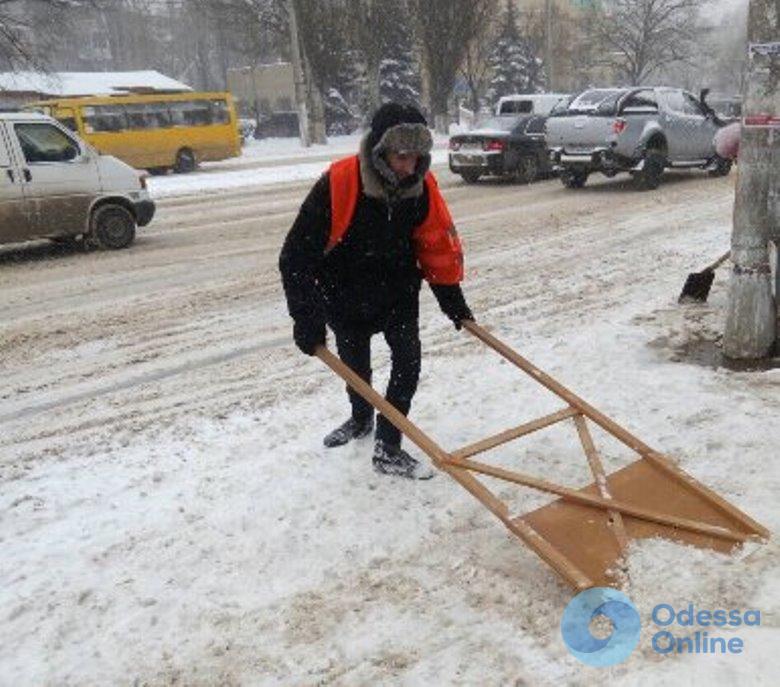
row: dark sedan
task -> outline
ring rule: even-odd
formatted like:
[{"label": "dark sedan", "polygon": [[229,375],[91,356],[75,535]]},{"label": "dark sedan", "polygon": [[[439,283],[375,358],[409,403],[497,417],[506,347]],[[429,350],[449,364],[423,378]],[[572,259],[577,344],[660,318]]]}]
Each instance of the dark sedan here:
[{"label": "dark sedan", "polygon": [[483,176],[507,177],[522,183],[529,183],[543,176],[549,175],[551,170],[544,139],[545,116],[496,116],[480,121],[476,129],[463,134],[452,136],[449,143],[449,165],[452,172],[461,175],[467,183],[473,183]]}]

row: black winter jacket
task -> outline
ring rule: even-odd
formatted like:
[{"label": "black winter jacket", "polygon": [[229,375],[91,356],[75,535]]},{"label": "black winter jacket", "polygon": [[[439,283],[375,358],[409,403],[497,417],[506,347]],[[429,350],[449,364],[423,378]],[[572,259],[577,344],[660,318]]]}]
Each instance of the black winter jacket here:
[{"label": "black winter jacket", "polygon": [[[305,200],[283,246],[279,263],[290,315],[297,321],[328,322],[334,325],[365,325],[380,328],[391,312],[402,312],[416,318],[422,276],[418,267],[412,237],[414,229],[423,222],[428,212],[428,193],[424,185],[422,195],[390,203],[364,194],[361,188],[352,222],[341,242],[325,255],[331,228],[330,184],[327,172],[316,183]],[[468,312],[460,286],[431,285],[445,315]]]}]

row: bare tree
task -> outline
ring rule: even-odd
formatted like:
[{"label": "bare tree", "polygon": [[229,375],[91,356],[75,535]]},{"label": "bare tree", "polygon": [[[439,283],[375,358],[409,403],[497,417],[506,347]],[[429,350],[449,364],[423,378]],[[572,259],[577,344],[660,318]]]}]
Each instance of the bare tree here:
[{"label": "bare tree", "polygon": [[600,6],[596,6],[591,10],[594,36],[606,51],[605,60],[615,68],[621,78],[631,85],[639,85],[656,71],[668,65],[689,60],[696,48],[698,31],[697,14],[704,0],[605,0]]},{"label": "bare tree", "polygon": [[470,43],[482,31],[484,26],[496,13],[496,0],[412,0],[423,62],[428,79],[430,106],[437,130],[444,132],[447,126],[448,102],[456,80],[458,70],[463,63]]},{"label": "bare tree", "polygon": [[496,30],[495,21],[489,20],[484,22],[479,31],[469,43],[468,47],[459,71],[469,90],[469,107],[475,113],[479,111],[488,86],[490,71],[490,65],[489,58],[493,48],[493,37]]},{"label": "bare tree", "polygon": [[[92,4],[91,0],[28,0],[24,3],[20,0],[0,0],[0,63],[5,68],[15,71],[23,69],[47,70],[48,64],[46,46],[59,36],[63,25],[67,23],[67,11],[83,5]],[[47,35],[41,36],[42,31]]]},{"label": "bare tree", "polygon": [[232,46],[239,52],[256,59],[268,59],[272,56],[279,56],[289,58],[290,45],[289,24],[284,0],[199,0],[212,4],[212,14],[224,21],[225,16],[229,16],[233,40],[239,41]]}]

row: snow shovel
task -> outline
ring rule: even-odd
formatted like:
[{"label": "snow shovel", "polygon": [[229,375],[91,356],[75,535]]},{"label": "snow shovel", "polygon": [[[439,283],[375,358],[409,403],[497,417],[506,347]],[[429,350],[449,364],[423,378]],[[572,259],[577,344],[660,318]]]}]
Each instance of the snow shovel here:
[{"label": "snow shovel", "polygon": [[732,251],[728,251],[713,263],[700,272],[690,273],[687,278],[682,291],[678,299],[678,303],[693,302],[691,301],[706,302],[714,279],[714,271],[730,257]]},{"label": "snow shovel", "polygon": [[[625,552],[631,540],[661,536],[685,544],[729,553],[747,541],[763,541],[769,537],[768,530],[676,466],[671,460],[654,450],[539,369],[474,322],[466,321],[462,327],[564,401],[564,408],[450,452],[443,449],[323,345],[316,350],[316,355],[380,412],[410,440],[429,456],[435,466],[456,480],[575,590],[598,586],[621,586],[625,581]],[[595,482],[581,488],[569,488],[544,479],[474,460],[470,457],[565,420],[573,423]],[[507,505],[476,477],[475,473],[558,496],[557,500],[526,514],[511,514]],[[587,425],[590,420],[640,455],[640,459],[607,476]]]}]

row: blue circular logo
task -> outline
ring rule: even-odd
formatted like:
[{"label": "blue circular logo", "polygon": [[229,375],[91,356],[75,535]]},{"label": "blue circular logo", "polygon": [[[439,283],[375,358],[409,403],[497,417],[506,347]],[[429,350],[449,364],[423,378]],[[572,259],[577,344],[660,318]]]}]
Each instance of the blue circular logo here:
[{"label": "blue circular logo", "polygon": [[[615,665],[627,659],[638,643],[641,629],[640,616],[635,606],[626,595],[614,589],[597,587],[588,589],[576,595],[565,608],[561,622],[561,630],[564,641],[571,653],[578,659],[588,665],[602,667]],[[605,616],[612,622],[612,632],[607,638],[595,638],[590,631],[590,622],[599,615]]]}]

